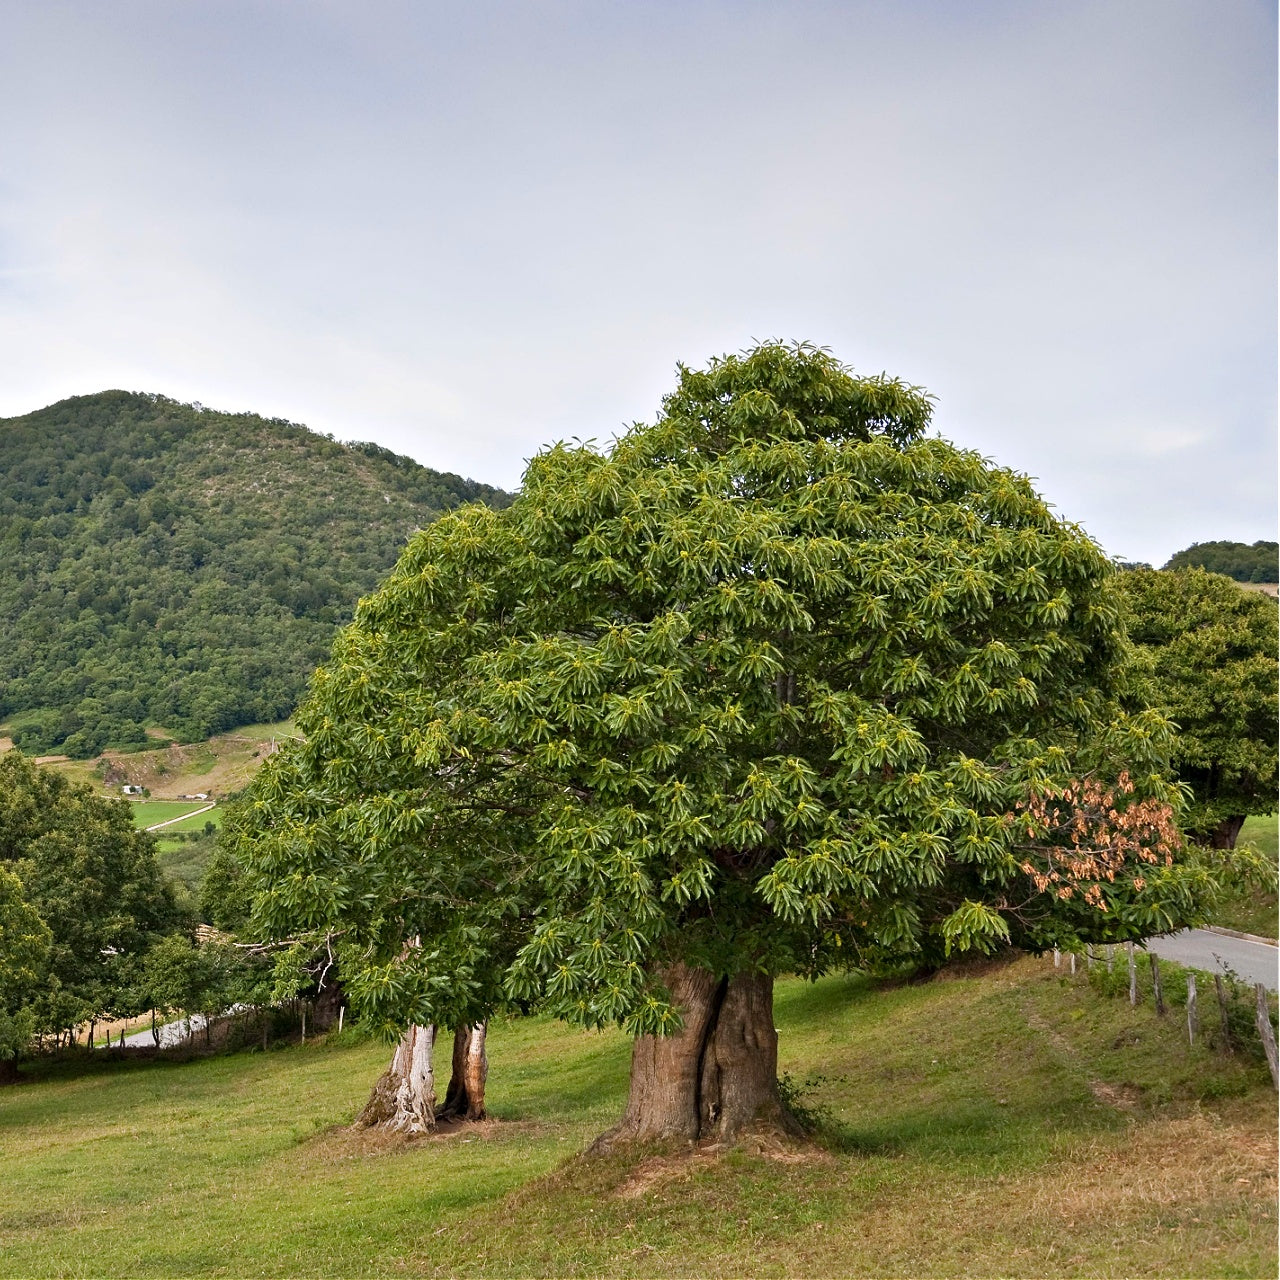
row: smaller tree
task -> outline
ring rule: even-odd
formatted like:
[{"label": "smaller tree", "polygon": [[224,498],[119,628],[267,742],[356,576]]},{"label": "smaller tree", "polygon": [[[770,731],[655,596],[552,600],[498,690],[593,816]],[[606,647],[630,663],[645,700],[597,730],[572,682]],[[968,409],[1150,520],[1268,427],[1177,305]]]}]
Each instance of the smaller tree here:
[{"label": "smaller tree", "polygon": [[140,1001],[138,976],[143,957],[154,942],[183,924],[182,914],[156,860],[154,838],[135,828],[128,803],[110,800],[52,770],[38,768],[17,750],[0,757],[0,867],[21,881],[22,896],[49,931],[48,951],[40,984],[23,998],[37,1034],[64,1030],[106,1014],[133,1014],[149,1006]]},{"label": "smaller tree", "polygon": [[0,1084],[16,1080],[18,1058],[36,1031],[32,1003],[45,978],[50,939],[49,930],[35,909],[24,899],[22,884],[18,877],[0,865]]},{"label": "smaller tree", "polygon": [[1195,568],[1174,571],[1136,570],[1119,575],[1130,637],[1136,647],[1135,675],[1140,699],[1164,712],[1179,728],[1172,761],[1180,781],[1190,787],[1192,803],[1182,822],[1185,830],[1196,839],[1218,848],[1232,848],[1247,815],[1275,813],[1277,798],[1277,604],[1265,594],[1243,590],[1229,578]]},{"label": "smaller tree", "polygon": [[163,939],[150,949],[144,963],[145,988],[150,1005],[158,1014],[181,1014],[189,1019],[192,1013],[203,1010],[209,1002],[210,968],[200,949],[182,934],[173,934]]}]

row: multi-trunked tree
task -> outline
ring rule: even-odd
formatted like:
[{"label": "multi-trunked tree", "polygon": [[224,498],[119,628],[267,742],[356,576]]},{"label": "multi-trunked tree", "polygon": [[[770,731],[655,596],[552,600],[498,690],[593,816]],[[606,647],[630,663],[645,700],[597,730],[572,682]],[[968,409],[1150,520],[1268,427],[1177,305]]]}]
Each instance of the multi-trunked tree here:
[{"label": "multi-trunked tree", "polygon": [[384,587],[365,600],[314,682],[298,722],[306,737],[266,763],[240,818],[241,844],[262,925],[332,938],[354,1006],[383,1026],[477,1025],[501,1005],[536,1006],[584,1026],[619,1024],[635,1036],[628,1107],[610,1138],[730,1139],[751,1125],[792,1128],[777,1088],[774,976],[942,957],[952,951],[1138,938],[1193,917],[1209,884],[1205,870],[1176,861],[1166,723],[1125,701],[1123,638],[1104,554],[1078,529],[1054,517],[1025,479],[928,434],[929,397],[893,379],[857,377],[820,349],[771,343],[681,374],[656,423],[631,429],[610,447],[554,445],[531,461],[520,496],[508,511],[463,507],[416,534]]}]

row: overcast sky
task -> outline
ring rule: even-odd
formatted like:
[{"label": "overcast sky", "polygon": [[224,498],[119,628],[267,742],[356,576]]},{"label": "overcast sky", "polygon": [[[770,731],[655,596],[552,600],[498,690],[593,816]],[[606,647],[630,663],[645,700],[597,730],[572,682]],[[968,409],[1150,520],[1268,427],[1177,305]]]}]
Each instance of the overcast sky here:
[{"label": "overcast sky", "polygon": [[1031,475],[1063,515],[1082,524],[1111,554],[1158,563],[1195,539],[1276,537],[1276,27],[1274,5],[1256,0],[972,0],[503,3],[0,0],[0,416],[18,415],[69,395],[121,387],[293,419],[346,439],[373,439],[435,467],[514,487],[528,455],[556,437],[609,438],[628,421],[651,419],[675,369],[765,337],[811,339],[862,372],[888,371],[931,390],[942,434]]}]

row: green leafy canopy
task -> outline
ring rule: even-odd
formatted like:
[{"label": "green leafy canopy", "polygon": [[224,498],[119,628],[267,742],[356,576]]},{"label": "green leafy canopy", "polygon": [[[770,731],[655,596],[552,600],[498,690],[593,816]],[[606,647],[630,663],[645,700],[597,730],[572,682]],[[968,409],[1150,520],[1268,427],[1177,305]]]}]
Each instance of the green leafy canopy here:
[{"label": "green leafy canopy", "polygon": [[1054,517],[1025,478],[928,434],[930,398],[894,378],[857,376],[820,349],[771,343],[680,373],[656,423],[631,429],[610,448],[556,444],[531,461],[520,496],[506,512],[464,506],[415,535],[387,583],[361,604],[297,717],[305,738],[267,762],[237,823],[260,924],[278,934],[327,933],[339,939],[348,989],[361,1009],[387,1022],[464,1020],[504,999],[532,1001],[586,1025],[620,1022],[636,1033],[669,1030],[677,1019],[655,974],[674,959],[722,973],[800,971],[941,955],[949,949],[1126,938],[1167,928],[1196,912],[1203,872],[1117,856],[1103,872],[1053,859],[1057,827],[1027,816],[1026,802],[1084,776],[1126,777],[1116,804],[1177,802],[1163,771],[1170,735],[1159,715],[1120,708],[1125,643],[1106,558],[1080,530]]},{"label": "green leafy canopy", "polygon": [[0,756],[0,968],[0,978],[5,978],[5,951],[22,938],[21,980],[5,987],[0,1000],[25,1012],[27,1032],[59,1030],[107,1014],[134,1014],[148,1007],[138,983],[142,957],[161,937],[185,923],[156,861],[154,837],[135,829],[127,802],[104,798],[52,770],[40,769],[16,750]]},{"label": "green leafy canopy", "polygon": [[1191,568],[1171,571],[1135,570],[1120,575],[1129,633],[1135,645],[1135,674],[1143,700],[1167,714],[1179,730],[1172,760],[1179,778],[1190,787],[1193,802],[1184,822],[1189,831],[1207,837],[1223,820],[1275,812],[1277,800],[1277,654],[1278,636],[1276,600],[1259,592],[1245,591],[1224,575]]}]

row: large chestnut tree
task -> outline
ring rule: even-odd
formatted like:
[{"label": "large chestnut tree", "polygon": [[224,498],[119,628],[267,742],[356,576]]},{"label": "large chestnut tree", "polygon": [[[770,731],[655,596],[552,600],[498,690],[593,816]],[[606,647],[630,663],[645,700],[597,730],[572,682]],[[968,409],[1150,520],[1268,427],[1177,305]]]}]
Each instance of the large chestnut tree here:
[{"label": "large chestnut tree", "polygon": [[629,1104],[614,1138],[731,1138],[749,1124],[789,1124],[777,1092],[774,975],[883,964],[1012,942],[1035,948],[1147,936],[1195,916],[1206,873],[1180,864],[1164,767],[1169,731],[1160,716],[1124,706],[1124,640],[1104,554],[1078,529],[1054,516],[1026,479],[929,434],[930,398],[893,378],[857,376],[820,349],[769,344],[680,375],[655,424],[634,427],[609,447],[557,444],[533,459],[511,509],[460,508],[415,535],[386,584],[361,604],[298,716],[305,739],[267,762],[242,813],[242,840],[260,922],[278,932],[328,935],[357,1008],[390,1026],[474,1021],[503,1001],[534,1003],[578,1024],[619,1024],[635,1036]]}]

